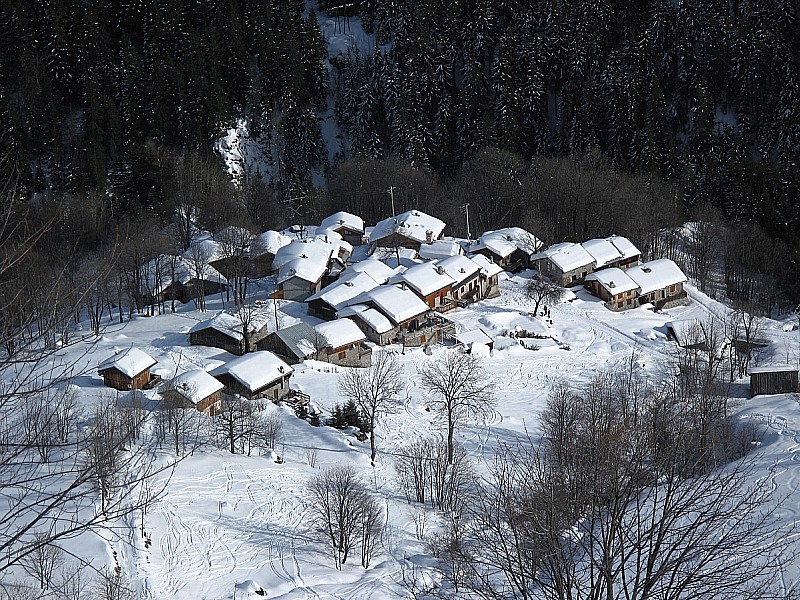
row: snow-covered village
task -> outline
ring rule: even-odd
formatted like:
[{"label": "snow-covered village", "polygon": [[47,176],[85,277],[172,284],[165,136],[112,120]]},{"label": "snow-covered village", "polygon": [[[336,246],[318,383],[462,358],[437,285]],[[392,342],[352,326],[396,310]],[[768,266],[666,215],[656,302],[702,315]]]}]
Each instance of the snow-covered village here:
[{"label": "snow-covered village", "polygon": [[797,600],[800,596],[800,242],[800,15],[796,2],[551,0],[455,2],[391,0],[46,0],[6,0],[0,7],[0,600]]}]

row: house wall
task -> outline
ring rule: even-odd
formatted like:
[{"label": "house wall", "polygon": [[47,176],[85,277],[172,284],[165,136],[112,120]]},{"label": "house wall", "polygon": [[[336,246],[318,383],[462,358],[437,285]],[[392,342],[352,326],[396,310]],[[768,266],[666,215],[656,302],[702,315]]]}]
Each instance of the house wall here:
[{"label": "house wall", "polygon": [[333,307],[323,300],[319,299],[315,299],[307,303],[309,314],[325,320],[331,321],[336,319],[336,312]]},{"label": "house wall", "polygon": [[283,298],[287,300],[302,301],[320,290],[320,282],[314,283],[313,284],[297,277],[293,277],[281,283],[280,287],[283,292]]},{"label": "house wall", "polygon": [[245,347],[244,340],[238,340],[227,335],[213,328],[207,328],[189,334],[190,345],[200,345],[219,348],[237,355],[244,354]]},{"label": "house wall", "polygon": [[418,252],[422,243],[402,235],[395,233],[371,243],[370,248],[370,254],[374,253],[376,247],[387,248],[402,247],[412,249]]},{"label": "house wall", "polygon": [[606,308],[615,311],[630,309],[637,306],[636,295],[636,290],[632,290],[617,294],[612,294],[602,285],[597,281],[591,280],[584,283],[584,287],[594,295],[604,301]]},{"label": "house wall", "polygon": [[302,359],[296,356],[286,343],[275,333],[273,332],[258,342],[257,347],[260,350],[267,350],[277,355],[289,364],[298,364]]},{"label": "house wall", "polygon": [[500,295],[498,276],[496,275],[489,277],[481,275],[480,280],[480,294],[482,299],[493,298]]},{"label": "house wall", "polygon": [[651,303],[658,309],[668,308],[685,302],[686,294],[683,287],[683,283],[677,283],[641,296],[639,300],[640,304]]},{"label": "house wall", "polygon": [[773,394],[784,393],[791,393],[799,391],[798,382],[798,371],[794,370],[783,371],[752,373],[750,377],[751,395]]},{"label": "house wall", "polygon": [[342,366],[355,367],[369,367],[371,364],[371,356],[372,352],[370,348],[359,343],[328,350],[326,354],[326,360],[331,363]]},{"label": "house wall", "polygon": [[616,261],[613,261],[603,268],[607,268],[616,267],[622,269],[626,269],[639,264],[640,262],[640,254],[632,257],[626,258],[622,258]]},{"label": "house wall", "polygon": [[131,378],[114,368],[105,370],[101,373],[104,380],[104,385],[122,391],[126,391],[134,389],[143,389],[150,380],[150,370],[149,368],[135,376]]},{"label": "house wall", "polygon": [[479,274],[477,273],[473,275],[473,276],[462,282],[456,287],[452,287],[450,293],[452,298],[456,300],[465,299],[465,295],[469,298],[478,299],[477,296],[481,294],[481,288]]},{"label": "house wall", "polygon": [[276,402],[288,396],[289,394],[289,381],[290,375],[285,376],[268,385],[253,391],[250,390],[244,386],[237,380],[228,374],[223,374],[217,377],[226,387],[230,393],[238,394],[250,400],[261,398],[266,398]]},{"label": "house wall", "polygon": [[377,332],[368,324],[356,315],[346,317],[354,321],[370,341],[382,346],[393,342],[396,338],[400,330],[396,327],[382,334]]},{"label": "house wall", "polygon": [[222,389],[197,403],[195,408],[199,411],[210,416],[213,416],[222,409],[222,403],[221,399],[222,393]]}]

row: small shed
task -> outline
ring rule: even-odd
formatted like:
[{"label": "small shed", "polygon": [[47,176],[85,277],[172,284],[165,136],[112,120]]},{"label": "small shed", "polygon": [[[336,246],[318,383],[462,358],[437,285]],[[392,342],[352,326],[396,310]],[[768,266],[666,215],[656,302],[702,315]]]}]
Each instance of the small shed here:
[{"label": "small shed", "polygon": [[165,401],[170,403],[174,406],[181,406],[187,408],[193,407],[206,414],[213,416],[222,409],[221,397],[224,387],[223,383],[202,369],[197,369],[182,373],[169,381],[159,393]]},{"label": "small shed", "polygon": [[331,363],[343,366],[358,367],[370,367],[372,349],[365,345],[366,335],[353,320],[342,318],[315,326],[315,331],[318,336],[325,340],[326,344],[323,354],[325,360]]},{"label": "small shed", "polygon": [[281,329],[268,335],[258,343],[259,350],[266,350],[277,355],[283,360],[290,364],[296,364],[308,358],[312,358],[323,350],[326,344],[325,340],[321,335],[317,335],[313,327],[302,322]]},{"label": "small shed", "polygon": [[151,367],[157,363],[155,359],[137,348],[131,347],[124,350],[118,350],[111,356],[102,361],[98,365],[98,373],[104,378],[104,385],[118,390],[125,391],[144,388],[151,384],[151,380],[155,381],[150,372]]},{"label": "small shed", "polygon": [[293,371],[292,367],[270,352],[264,351],[257,351],[234,359],[212,371],[212,375],[221,381],[231,393],[239,394],[251,400],[259,398],[268,398],[276,402],[290,396],[289,380]]},{"label": "small shed", "polygon": [[457,333],[455,336],[456,341],[463,345],[469,354],[472,348],[473,344],[480,344],[486,347],[491,351],[494,346],[494,339],[486,333],[483,329],[477,328],[479,329]]},{"label": "small shed", "polygon": [[751,396],[771,394],[792,393],[800,391],[800,387],[798,387],[798,377],[799,369],[788,365],[775,365],[755,368],[750,369],[750,388]]}]

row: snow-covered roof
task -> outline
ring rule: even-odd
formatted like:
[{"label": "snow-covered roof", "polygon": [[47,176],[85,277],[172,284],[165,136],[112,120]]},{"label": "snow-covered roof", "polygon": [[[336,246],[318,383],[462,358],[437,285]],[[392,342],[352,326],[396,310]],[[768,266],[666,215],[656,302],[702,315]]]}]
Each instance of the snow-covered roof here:
[{"label": "snow-covered roof", "polygon": [[470,252],[481,249],[487,249],[496,255],[506,259],[509,256],[516,250],[521,250],[528,255],[536,251],[542,246],[542,242],[532,234],[521,228],[517,227],[511,227],[493,231],[488,231],[481,235],[479,239],[472,243],[469,247]]},{"label": "snow-covered roof", "polygon": [[317,336],[314,329],[310,325],[301,322],[294,325],[278,330],[276,334],[292,352],[297,358],[302,359],[312,355],[315,351],[322,348],[315,347],[314,341]]},{"label": "snow-covered roof", "polygon": [[443,268],[446,273],[458,284],[478,273],[481,268],[477,263],[463,255],[457,255],[437,261],[437,265]]},{"label": "snow-covered roof", "polygon": [[349,266],[347,270],[366,273],[376,281],[381,284],[386,283],[390,277],[398,273],[398,268],[393,268],[381,261],[375,258],[368,258],[368,259],[357,262]]},{"label": "snow-covered roof", "polygon": [[668,322],[664,325],[672,331],[678,344],[683,347],[694,344],[699,344],[705,342],[705,336],[703,331],[704,323],[698,319],[681,319]]},{"label": "snow-covered roof", "polygon": [[432,260],[454,256],[462,254],[462,248],[460,243],[455,240],[450,239],[446,240],[436,240],[429,244],[425,243],[421,244],[419,252],[419,256],[425,259]]},{"label": "snow-covered roof", "polygon": [[416,210],[410,210],[393,217],[385,219],[376,224],[370,233],[369,240],[372,243],[396,233],[421,243],[427,241],[429,232],[433,239],[438,239],[445,227],[445,223],[437,218]]},{"label": "snow-covered roof", "polygon": [[612,295],[616,295],[638,289],[638,284],[628,276],[624,270],[617,268],[608,268],[593,272],[586,277],[586,281],[596,281]]},{"label": "snow-covered roof", "polygon": [[223,255],[219,243],[210,238],[192,241],[192,247],[183,252],[182,256],[188,260],[192,260],[193,255],[203,259],[207,263],[222,259]]},{"label": "snow-covered roof", "polygon": [[396,325],[428,312],[429,308],[412,290],[396,285],[383,285],[375,288],[358,296],[353,303],[367,303],[371,302]]},{"label": "snow-covered roof", "polygon": [[324,337],[328,344],[332,348],[338,348],[364,341],[366,337],[359,327],[352,321],[348,319],[337,319],[337,320],[321,323],[315,326],[316,332]]},{"label": "snow-covered roof", "polygon": [[143,351],[134,347],[130,347],[123,350],[115,350],[114,354],[100,362],[97,368],[100,373],[110,369],[116,369],[131,379],[156,364],[156,360]]},{"label": "snow-covered roof", "polygon": [[[209,319],[197,323],[189,329],[189,333],[211,328],[239,341],[243,340],[242,327],[242,321],[237,316],[221,311]],[[250,331],[254,333],[260,331],[270,323],[270,316],[266,310],[256,309],[248,316]]]},{"label": "snow-covered roof", "polygon": [[755,374],[765,373],[786,372],[798,372],[798,367],[786,364],[782,364],[778,365],[773,365],[756,367],[750,368],[748,372],[750,375]]},{"label": "snow-covered roof", "polygon": [[595,261],[593,257],[579,244],[568,242],[563,242],[554,245],[532,256],[531,260],[548,259],[559,268],[563,272],[567,272],[581,267],[593,265]]},{"label": "snow-covered roof", "polygon": [[291,367],[272,353],[267,351],[256,351],[234,359],[219,367],[212,372],[213,375],[229,375],[251,392],[255,392],[293,372]]},{"label": "snow-covered roof", "polygon": [[326,272],[328,267],[328,262],[314,259],[306,255],[303,255],[284,264],[280,267],[276,282],[280,284],[295,277],[311,283],[315,283],[319,281]]},{"label": "snow-covered roof", "polygon": [[320,229],[326,229],[335,230],[343,227],[355,232],[364,234],[364,223],[362,218],[356,215],[343,211],[339,211],[322,220],[320,224]]},{"label": "snow-covered roof", "polygon": [[481,328],[470,330],[455,334],[455,339],[466,346],[469,346],[473,343],[489,344],[493,342],[493,339]]},{"label": "snow-covered roof", "polygon": [[213,267],[207,264],[198,265],[183,256],[161,255],[149,261],[145,266],[141,292],[157,294],[162,292],[175,282],[185,285],[193,280],[206,281],[223,285],[227,285],[227,279]]},{"label": "snow-covered roof", "polygon": [[624,258],[630,258],[640,256],[641,252],[628,238],[615,235],[605,238],[615,246]]},{"label": "snow-covered roof", "polygon": [[688,279],[675,262],[669,259],[658,259],[632,267],[626,270],[627,275],[639,286],[640,293],[645,294],[676,284],[686,282]]},{"label": "snow-covered roof", "polygon": [[489,258],[483,255],[478,254],[467,257],[480,268],[483,275],[489,277],[495,276],[503,271],[502,267],[495,263]]},{"label": "snow-covered roof", "polygon": [[341,309],[336,315],[340,317],[357,316],[361,319],[375,331],[380,334],[390,331],[395,326],[381,313],[375,309],[362,304],[357,304]]},{"label": "snow-covered roof", "polygon": [[291,243],[293,238],[273,230],[268,230],[257,235],[251,245],[251,256],[260,256],[267,253],[275,255],[279,249]]},{"label": "snow-covered roof", "polygon": [[444,269],[439,267],[436,263],[428,262],[410,268],[401,275],[400,279],[424,296],[427,296],[452,285],[456,282]]},{"label": "snow-covered roof", "polygon": [[346,305],[348,301],[360,294],[370,290],[378,286],[378,284],[368,273],[355,271],[351,272],[345,271],[339,279],[324,288],[315,294],[306,299],[306,302],[317,300],[321,300],[336,310]]},{"label": "snow-covered roof", "polygon": [[169,390],[174,390],[189,400],[195,405],[215,393],[223,389],[224,385],[218,380],[204,370],[198,369],[194,369],[180,374],[173,378],[162,392],[163,393]]},{"label": "snow-covered roof", "polygon": [[331,243],[313,238],[309,240],[294,240],[290,243],[280,248],[277,252],[273,261],[273,268],[278,270],[284,265],[298,258],[304,257],[316,262],[324,263],[327,267],[327,263],[337,250],[337,246]]}]

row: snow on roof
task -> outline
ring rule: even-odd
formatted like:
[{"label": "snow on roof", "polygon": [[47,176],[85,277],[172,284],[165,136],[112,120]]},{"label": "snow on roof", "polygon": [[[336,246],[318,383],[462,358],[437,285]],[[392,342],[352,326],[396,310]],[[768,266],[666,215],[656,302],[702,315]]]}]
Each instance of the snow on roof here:
[{"label": "snow on roof", "polygon": [[321,279],[328,269],[328,261],[315,260],[306,255],[303,255],[284,264],[280,267],[277,279],[277,283],[281,284],[294,277],[298,278],[311,283],[316,283]]},{"label": "snow on roof", "polygon": [[440,236],[445,227],[445,223],[437,218],[416,210],[411,210],[383,220],[376,224],[370,234],[369,239],[371,243],[387,237],[395,233],[402,235],[418,242],[426,242],[429,231],[435,240]]},{"label": "snow on roof", "polygon": [[[237,316],[221,311],[213,317],[197,323],[189,329],[189,333],[211,328],[239,341],[243,340],[242,327],[242,321]],[[266,309],[255,309],[249,317],[249,323],[251,332],[257,332],[267,326],[271,321],[271,317]]]},{"label": "snow on roof", "polygon": [[640,287],[640,293],[645,294],[676,284],[686,282],[688,279],[674,261],[667,259],[658,259],[632,267],[626,270],[627,275]]},{"label": "snow on roof", "polygon": [[469,346],[474,343],[489,344],[493,342],[493,339],[481,328],[471,330],[458,333],[454,336],[457,340],[466,346]]},{"label": "snow on roof", "polygon": [[114,354],[100,362],[97,368],[100,373],[110,369],[116,369],[131,379],[154,365],[158,362],[146,353],[133,346],[123,350],[115,349]]},{"label": "snow on roof", "polygon": [[483,275],[490,277],[497,275],[503,271],[502,267],[495,263],[489,258],[483,255],[478,254],[467,257],[480,268]]},{"label": "snow on roof", "polygon": [[781,364],[779,365],[771,365],[767,366],[755,367],[749,369],[749,374],[773,373],[780,372],[782,373],[787,372],[798,372],[798,367],[786,364]]},{"label": "snow on roof", "polygon": [[174,390],[189,400],[195,405],[215,393],[223,389],[224,385],[218,380],[204,370],[198,369],[194,369],[180,374],[173,378],[166,388],[160,393],[163,393],[169,390]]},{"label": "snow on roof", "polygon": [[338,319],[333,321],[321,323],[315,326],[316,332],[324,337],[328,344],[332,348],[338,348],[364,341],[366,337],[359,327],[352,321],[348,319]]},{"label": "snow on roof", "polygon": [[351,244],[344,240],[341,234],[331,229],[318,228],[313,237],[309,238],[309,241],[330,244],[334,245],[336,248],[334,255],[337,255],[342,258],[348,257],[352,254],[353,248]]},{"label": "snow on roof", "polygon": [[602,267],[612,262],[622,259],[623,257],[621,253],[615,245],[606,239],[591,239],[581,244],[586,251],[594,258],[597,267]]},{"label": "snow on roof", "polygon": [[512,254],[515,250],[521,250],[528,255],[536,251],[542,246],[542,242],[532,234],[521,228],[517,227],[511,227],[493,231],[488,231],[481,235],[469,248],[470,252],[481,249],[487,249],[498,256],[506,258]]},{"label": "snow on roof", "polygon": [[553,245],[541,252],[532,256],[532,260],[548,259],[554,264],[563,272],[568,272],[581,267],[593,265],[595,261],[593,257],[579,244],[568,242],[564,242]]},{"label": "snow on roof", "polygon": [[362,304],[356,304],[338,311],[337,315],[340,317],[357,316],[375,331],[380,334],[390,331],[394,326],[384,315],[375,309]]},{"label": "snow on roof", "polygon": [[370,258],[353,264],[348,267],[348,270],[367,273],[371,277],[380,284],[386,283],[391,276],[397,274],[398,270],[389,266],[383,262],[375,258]]},{"label": "snow on roof", "polygon": [[477,263],[463,255],[458,255],[439,260],[436,264],[444,269],[445,271],[457,284],[462,282],[479,272],[481,268]]},{"label": "snow on roof", "polygon": [[358,296],[353,303],[367,303],[371,302],[386,316],[395,324],[399,324],[427,312],[429,308],[412,290],[393,285],[383,285],[375,288]]},{"label": "snow on roof", "polygon": [[701,343],[705,341],[705,337],[703,333],[704,323],[698,319],[682,319],[667,322],[665,326],[672,330],[677,343],[681,346]]},{"label": "snow on roof", "polygon": [[605,238],[617,248],[624,258],[630,258],[640,256],[641,252],[628,238],[615,235]]},{"label": "snow on roof", "polygon": [[452,285],[455,281],[444,269],[439,267],[436,263],[429,262],[411,267],[400,276],[400,279],[416,290],[424,296],[427,296]]},{"label": "snow on roof", "polygon": [[183,252],[182,256],[188,260],[192,260],[193,255],[200,257],[207,263],[222,259],[223,255],[219,243],[208,237],[207,239],[199,240],[193,242],[190,248]]},{"label": "snow on roof", "polygon": [[185,285],[193,280],[206,281],[223,285],[227,285],[227,279],[213,267],[207,264],[198,265],[183,256],[161,255],[147,262],[145,266],[141,292],[159,294],[175,282]]},{"label": "snow on roof", "polygon": [[293,372],[292,368],[279,358],[270,352],[266,351],[256,351],[234,359],[219,367],[211,373],[215,375],[229,375],[241,384],[251,392],[255,392]]},{"label": "snow on roof", "polygon": [[321,300],[336,310],[346,305],[349,300],[362,293],[371,290],[379,285],[367,272],[351,272],[345,271],[339,279],[324,288],[319,292],[306,299],[306,302],[317,300]]},{"label": "snow on roof", "polygon": [[460,243],[455,240],[436,240],[429,244],[425,243],[421,244],[419,252],[419,257],[431,260],[445,258],[462,254],[462,249]]},{"label": "snow on roof", "polygon": [[251,256],[260,256],[267,253],[275,255],[279,249],[291,243],[293,238],[273,230],[269,230],[262,233],[258,234],[251,245]]},{"label": "snow on roof", "polygon": [[301,322],[294,325],[278,330],[276,334],[290,349],[298,359],[303,359],[311,355],[320,348],[315,347],[315,340],[317,336],[313,327],[305,323]]},{"label": "snow on roof", "polygon": [[615,267],[603,269],[590,274],[586,277],[586,281],[596,281],[612,295],[616,295],[638,289],[638,284],[628,276],[624,270]]},{"label": "snow on roof", "polygon": [[273,268],[280,270],[282,266],[300,257],[305,257],[315,262],[323,263],[327,266],[328,262],[337,250],[337,246],[321,239],[313,238],[309,240],[294,240],[290,243],[280,248],[277,252],[273,261]]},{"label": "snow on roof", "polygon": [[362,218],[350,213],[343,211],[339,211],[322,220],[319,228],[335,230],[343,227],[355,232],[362,233],[364,232],[364,223]]}]

